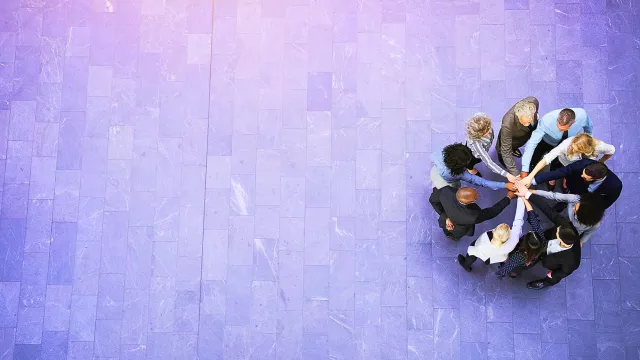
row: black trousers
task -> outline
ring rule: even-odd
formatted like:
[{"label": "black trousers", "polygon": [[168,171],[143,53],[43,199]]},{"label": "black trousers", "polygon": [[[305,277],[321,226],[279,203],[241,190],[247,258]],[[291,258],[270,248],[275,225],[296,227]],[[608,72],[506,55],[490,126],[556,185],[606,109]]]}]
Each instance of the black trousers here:
[{"label": "black trousers", "polygon": [[[472,255],[470,255],[467,253],[465,257],[465,259],[463,265],[466,268],[470,267],[477,259],[477,257]],[[490,262],[490,258],[483,262],[488,265]],[[475,246],[476,240],[475,240],[469,245],[471,246]]]},{"label": "black trousers", "polygon": [[[529,172],[531,172],[535,167],[542,159],[544,155],[551,151],[551,150],[556,147],[547,143],[543,140],[541,140],[535,149],[531,159]],[[549,165],[551,171],[555,170],[563,166],[556,157]]]}]

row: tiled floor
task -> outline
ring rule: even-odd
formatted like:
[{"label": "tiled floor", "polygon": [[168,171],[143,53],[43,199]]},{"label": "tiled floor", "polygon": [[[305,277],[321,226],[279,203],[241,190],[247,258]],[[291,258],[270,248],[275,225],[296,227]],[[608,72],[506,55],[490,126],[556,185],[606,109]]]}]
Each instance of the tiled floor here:
[{"label": "tiled floor", "polygon": [[[636,0],[227,0],[33,0],[0,0],[0,359],[40,360],[299,359],[640,359],[640,194],[634,186],[640,181],[640,86],[640,3]],[[542,113],[563,106],[585,106],[594,122],[595,136],[616,145],[618,152],[610,163],[627,186],[605,223],[585,250],[581,269],[557,286],[541,293],[525,289],[525,280],[496,280],[489,268],[477,264],[472,274],[461,271],[454,258],[472,239],[453,244],[435,228],[435,215],[428,203],[430,152],[463,137],[463,123],[470,114],[481,110],[493,117],[496,128],[505,109],[529,94],[540,98]],[[483,190],[483,205],[503,194]],[[508,223],[516,206],[512,204],[499,219]]]}]

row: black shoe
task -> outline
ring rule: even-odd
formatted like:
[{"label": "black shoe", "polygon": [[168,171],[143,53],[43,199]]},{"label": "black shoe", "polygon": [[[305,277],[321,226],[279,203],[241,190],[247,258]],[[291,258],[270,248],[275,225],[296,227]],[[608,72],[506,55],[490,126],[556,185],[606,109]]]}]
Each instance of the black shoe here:
[{"label": "black shoe", "polygon": [[532,281],[528,283],[527,284],[527,288],[537,290],[542,289],[547,286],[543,281],[538,280],[536,281]]},{"label": "black shoe", "polygon": [[458,262],[467,272],[471,272],[472,270],[471,266],[467,267],[464,265],[465,259],[465,257],[459,254],[457,258]]},{"label": "black shoe", "polygon": [[481,173],[482,172],[477,171],[475,175],[479,177],[483,177]]},{"label": "black shoe", "polygon": [[522,156],[522,154],[520,150],[518,149],[515,150],[514,149],[512,153],[514,157],[521,158]]}]

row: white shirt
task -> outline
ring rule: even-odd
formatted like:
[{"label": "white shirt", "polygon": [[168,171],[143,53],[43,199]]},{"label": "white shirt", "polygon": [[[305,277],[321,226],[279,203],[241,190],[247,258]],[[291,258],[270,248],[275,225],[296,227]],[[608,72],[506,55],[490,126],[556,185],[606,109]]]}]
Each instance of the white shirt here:
[{"label": "white shirt", "polygon": [[573,245],[567,248],[562,247],[559,239],[556,239],[548,241],[547,248],[547,255],[549,255],[570,249],[571,249]]},{"label": "white shirt", "polygon": [[[549,164],[556,158],[565,166],[582,159],[582,154],[575,154],[570,157],[568,155],[569,147],[575,136],[567,138],[543,157],[544,161]],[[595,153],[589,158],[596,159],[601,155],[613,155],[615,152],[615,147],[600,140],[596,140],[596,144]]]},{"label": "white shirt", "polygon": [[484,233],[476,240],[475,245],[467,247],[467,253],[481,259],[483,262],[490,258],[490,263],[492,264],[506,261],[510,252],[515,248],[519,241],[521,234],[524,221],[523,221],[525,205],[522,199],[518,198],[516,212],[510,232],[509,240],[500,247],[495,247],[491,242],[486,232]]}]

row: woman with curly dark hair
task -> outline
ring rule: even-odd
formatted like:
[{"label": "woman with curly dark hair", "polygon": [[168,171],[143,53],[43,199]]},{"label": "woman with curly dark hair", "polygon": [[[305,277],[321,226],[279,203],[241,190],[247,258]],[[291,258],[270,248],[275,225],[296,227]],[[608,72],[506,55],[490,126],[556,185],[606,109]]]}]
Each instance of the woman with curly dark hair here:
[{"label": "woman with curly dark hair", "polygon": [[445,147],[441,151],[437,151],[432,154],[433,167],[430,175],[433,187],[439,189],[446,186],[450,186],[458,188],[462,185],[459,181],[463,180],[469,183],[495,190],[506,188],[511,191],[515,191],[515,186],[511,183],[499,182],[487,180],[476,175],[469,173],[467,167],[474,157],[471,151],[466,145],[459,143],[455,143]]}]

